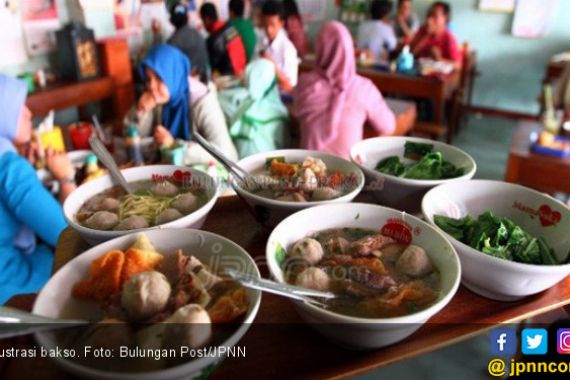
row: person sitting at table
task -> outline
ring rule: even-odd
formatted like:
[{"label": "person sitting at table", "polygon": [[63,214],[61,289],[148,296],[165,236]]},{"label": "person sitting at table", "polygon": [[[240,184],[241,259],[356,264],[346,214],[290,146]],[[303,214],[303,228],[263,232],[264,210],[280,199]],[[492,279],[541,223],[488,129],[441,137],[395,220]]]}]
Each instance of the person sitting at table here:
[{"label": "person sitting at table", "polygon": [[298,56],[303,56],[308,53],[308,44],[307,37],[302,17],[299,11],[297,3],[293,0],[283,0],[285,27],[288,37],[296,48]]},{"label": "person sitting at table", "polygon": [[180,1],[173,4],[170,11],[170,21],[176,29],[173,35],[168,39],[167,43],[181,50],[189,59],[192,63],[192,72],[199,77],[206,84],[209,79],[209,65],[205,39],[199,32],[188,24],[188,7]]},{"label": "person sitting at table", "polygon": [[[150,51],[141,64],[142,77],[146,79],[146,90],[141,96],[136,107],[130,110],[125,120],[134,120],[134,113],[138,114],[138,126],[141,136],[153,135],[158,146],[165,147],[172,146],[176,141],[185,147],[184,165],[208,164],[214,161],[213,157],[195,142],[190,140],[194,131],[198,133],[232,159],[237,159],[237,153],[229,135],[224,116],[217,99],[216,89],[213,85],[207,86],[194,77],[190,77],[190,63],[188,58],[179,50],[167,44],[157,46]],[[161,120],[158,124],[154,125],[153,120]]]},{"label": "person sitting at table", "polygon": [[425,25],[421,27],[414,37],[411,43],[411,52],[418,58],[427,57],[439,61],[445,61],[454,64],[455,68],[460,68],[462,57],[459,45],[456,38],[448,28],[448,23],[450,19],[451,9],[448,3],[439,1],[432,4],[428,12],[427,19]]},{"label": "person sitting at table", "polygon": [[293,115],[301,125],[301,148],[328,152],[348,159],[350,146],[363,139],[364,124],[368,124],[380,134],[388,135],[394,132],[396,125],[395,115],[390,109],[377,88],[370,80],[358,75],[356,71],[353,42],[350,33],[342,23],[334,21],[325,24],[320,31],[315,44],[316,56],[316,66],[314,70],[301,76],[299,83],[294,93]]},{"label": "person sitting at table", "polygon": [[[25,105],[28,85],[24,82],[0,74],[0,108],[2,112],[0,119],[0,217],[2,228],[0,228],[0,303],[4,304],[8,299],[17,294],[38,292],[50,277],[53,259],[53,249],[61,233],[67,225],[60,205],[39,180],[30,162],[17,153],[16,146],[26,145],[30,143],[32,132],[31,113]],[[74,168],[65,153],[58,153],[48,150],[46,160],[47,167],[60,185],[60,200],[63,201],[68,194],[75,189]]]},{"label": "person sitting at table", "polygon": [[248,19],[244,18],[244,13],[245,5],[244,0],[230,0],[229,5],[230,24],[238,31],[242,39],[246,54],[247,62],[250,62],[254,54],[257,42],[257,38],[255,32],[252,22]]},{"label": "person sitting at table", "polygon": [[203,23],[209,35],[206,41],[210,64],[213,74],[220,75],[232,75],[241,76],[246,65],[247,61],[246,51],[241,37],[236,29],[229,22],[225,23],[218,18],[218,14],[214,4],[208,2],[203,4],[200,9],[200,14]]},{"label": "person sitting at table", "polygon": [[271,61],[264,59],[253,60],[247,67],[245,77],[245,86],[220,92],[220,99],[230,125],[230,133],[237,148],[240,157],[245,157],[256,153],[285,148],[289,138],[288,123],[289,119],[287,109],[280,99],[274,65]]},{"label": "person sitting at table", "polygon": [[389,53],[397,48],[397,40],[392,25],[389,20],[389,15],[392,8],[392,2],[385,0],[374,0],[370,5],[371,20],[364,22],[359,26],[357,44],[359,49],[365,50],[371,53],[371,57],[376,61],[387,61]]},{"label": "person sitting at table", "polygon": [[417,16],[413,11],[412,6],[412,0],[398,0],[398,2],[396,14],[393,19],[394,31],[397,38],[403,45],[409,44],[419,27],[419,20]]},{"label": "person sitting at table", "polygon": [[263,21],[264,37],[258,42],[257,54],[262,58],[268,59],[274,63],[279,86],[282,91],[286,93],[290,93],[297,83],[298,75],[298,66],[299,64],[297,51],[284,29],[284,13],[283,4],[275,0],[267,0],[262,6],[261,12]]}]

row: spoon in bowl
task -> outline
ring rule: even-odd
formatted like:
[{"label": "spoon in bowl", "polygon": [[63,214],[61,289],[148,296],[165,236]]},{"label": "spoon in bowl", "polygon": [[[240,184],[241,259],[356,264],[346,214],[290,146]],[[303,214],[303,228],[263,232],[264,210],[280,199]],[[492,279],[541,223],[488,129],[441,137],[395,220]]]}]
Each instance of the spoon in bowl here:
[{"label": "spoon in bowl", "polygon": [[228,269],[224,273],[245,287],[262,291],[301,301],[321,307],[326,307],[325,304],[310,297],[330,299],[337,297],[334,293],[315,290],[296,286],[288,284],[284,284],[261,278],[257,278],[251,275],[240,272],[234,270]]},{"label": "spoon in bowl", "polygon": [[28,334],[36,332],[52,330],[85,325],[91,323],[91,321],[75,319],[57,319],[38,315],[10,307],[0,306],[0,339],[5,339]]},{"label": "spoon in bowl", "polygon": [[91,145],[92,150],[97,157],[103,164],[108,169],[111,176],[128,194],[133,194],[133,189],[123,176],[114,159],[110,153],[99,138],[94,134],[89,138],[90,147]]}]

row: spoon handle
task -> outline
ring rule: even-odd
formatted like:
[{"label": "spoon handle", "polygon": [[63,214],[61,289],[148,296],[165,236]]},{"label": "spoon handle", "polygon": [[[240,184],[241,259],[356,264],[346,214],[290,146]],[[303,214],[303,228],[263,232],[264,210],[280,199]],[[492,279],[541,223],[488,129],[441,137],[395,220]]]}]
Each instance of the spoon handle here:
[{"label": "spoon handle", "polygon": [[89,322],[85,320],[59,319],[50,318],[37,315],[13,308],[4,306],[0,306],[0,339],[5,339],[28,334],[36,332],[63,328],[72,327],[88,324]]},{"label": "spoon handle", "polygon": [[96,137],[96,135],[92,135],[89,139],[90,146],[95,154],[98,158],[105,166],[110,171],[111,177],[121,185],[125,190],[129,194],[133,194],[133,190],[122,174],[111,155],[99,138]]}]

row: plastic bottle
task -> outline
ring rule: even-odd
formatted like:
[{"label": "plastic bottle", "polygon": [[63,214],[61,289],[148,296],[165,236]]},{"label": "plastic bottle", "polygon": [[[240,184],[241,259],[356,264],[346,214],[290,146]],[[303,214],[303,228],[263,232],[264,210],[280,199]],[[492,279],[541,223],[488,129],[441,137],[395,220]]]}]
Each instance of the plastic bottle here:
[{"label": "plastic bottle", "polygon": [[399,72],[403,72],[410,71],[413,69],[414,65],[414,57],[410,50],[410,49],[409,45],[405,45],[403,49],[397,60],[397,69]]},{"label": "plastic bottle", "polygon": [[129,159],[133,166],[140,166],[144,165],[141,143],[141,139],[136,127],[131,125],[127,128],[125,141],[127,148]]}]

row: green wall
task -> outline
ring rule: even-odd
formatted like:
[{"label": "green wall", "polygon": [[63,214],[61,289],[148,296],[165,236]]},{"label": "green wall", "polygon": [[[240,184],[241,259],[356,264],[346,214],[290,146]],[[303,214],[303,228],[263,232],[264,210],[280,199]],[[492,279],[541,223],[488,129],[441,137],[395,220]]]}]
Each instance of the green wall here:
[{"label": "green wall", "polygon": [[[558,16],[548,35],[541,39],[531,40],[516,38],[511,35],[512,14],[482,12],[478,10],[478,0],[451,0],[452,10],[452,27],[460,41],[467,41],[477,50],[480,75],[476,80],[474,99],[474,105],[525,113],[538,113],[537,99],[541,90],[541,82],[547,62],[552,55],[570,49],[570,27],[567,16],[570,15],[570,0],[559,0]],[[431,0],[414,0],[414,7],[418,15],[423,19],[427,9],[432,2]],[[325,0],[330,2],[328,15],[334,19],[338,15],[333,0]],[[320,25],[314,24],[309,26],[310,35],[315,33]]]}]

